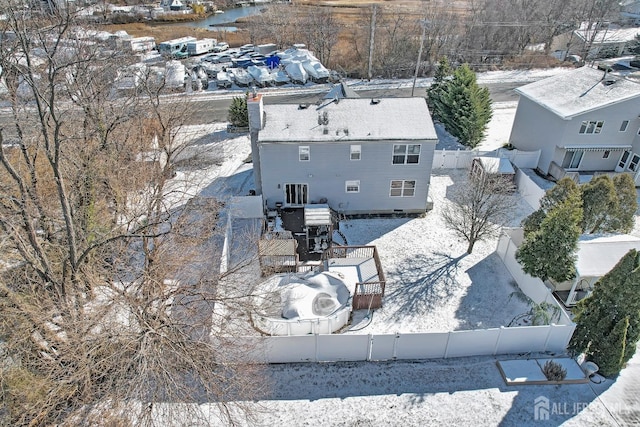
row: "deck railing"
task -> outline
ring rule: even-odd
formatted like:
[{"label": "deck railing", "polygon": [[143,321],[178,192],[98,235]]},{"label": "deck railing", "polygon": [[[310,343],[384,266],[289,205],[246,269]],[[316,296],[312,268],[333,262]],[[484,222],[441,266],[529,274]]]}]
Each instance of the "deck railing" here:
[{"label": "deck railing", "polygon": [[375,309],[381,307],[385,289],[386,282],[381,263],[375,246],[332,246],[323,252],[322,260],[327,260],[333,258],[373,258],[376,267],[378,280],[356,283],[355,290],[352,301],[352,306],[354,310],[363,309]]}]

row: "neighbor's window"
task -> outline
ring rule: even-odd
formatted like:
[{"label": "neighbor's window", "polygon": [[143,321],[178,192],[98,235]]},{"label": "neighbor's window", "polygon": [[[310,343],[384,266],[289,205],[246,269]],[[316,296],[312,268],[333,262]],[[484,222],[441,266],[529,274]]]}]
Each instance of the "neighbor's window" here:
[{"label": "neighbor's window", "polygon": [[390,195],[392,197],[413,197],[415,193],[415,185],[416,181],[412,180],[391,180]]},{"label": "neighbor's window", "polygon": [[299,160],[302,161],[309,161],[310,159],[310,147],[308,146],[299,146]]},{"label": "neighbor's window", "polygon": [[603,154],[603,159],[608,159],[610,155],[610,151],[609,150],[605,150]]},{"label": "neighbor's window", "polygon": [[627,129],[629,124],[629,120],[626,120],[622,121],[619,131],[621,132],[625,132]]},{"label": "neighbor's window", "polygon": [[393,149],[393,164],[418,164],[419,162],[420,148],[422,147],[418,144],[394,144]]},{"label": "neighbor's window", "polygon": [[604,121],[582,121],[582,123],[579,132],[581,134],[599,134],[601,131],[604,124]]},{"label": "neighbor's window", "polygon": [[361,145],[351,145],[350,148],[350,160],[360,160],[361,158]]},{"label": "neighbor's window", "polygon": [[348,181],[345,181],[345,187],[346,193],[359,193],[360,187],[360,181],[358,180],[352,180]]},{"label": "neighbor's window", "polygon": [[634,154],[629,164],[628,169],[634,172],[636,172],[638,169],[638,165],[640,162],[640,156],[634,153]]}]

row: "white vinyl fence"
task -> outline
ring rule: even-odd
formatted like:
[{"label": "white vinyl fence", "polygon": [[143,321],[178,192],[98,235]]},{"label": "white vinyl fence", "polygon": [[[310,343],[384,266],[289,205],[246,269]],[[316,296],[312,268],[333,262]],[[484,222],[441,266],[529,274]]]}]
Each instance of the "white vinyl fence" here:
[{"label": "white vinyl fence", "polygon": [[546,302],[558,306],[561,310],[561,318],[557,323],[575,326],[564,310],[553,296],[551,290],[538,278],[533,277],[524,272],[515,257],[515,252],[522,242],[524,238],[524,231],[520,228],[504,228],[498,242],[496,252],[500,257],[513,278],[517,283],[520,289],[532,300],[537,303]]},{"label": "white vinyl fence", "polygon": [[513,164],[519,168],[536,168],[539,160],[540,150],[534,151],[525,151],[515,150],[499,149],[495,151],[459,150],[435,150],[432,169],[448,169],[469,168],[473,159],[477,157],[495,157],[508,158]]},{"label": "white vinyl fence", "polygon": [[282,363],[348,361],[374,361],[443,358],[553,351],[562,353],[573,333],[574,325],[563,325],[554,324],[542,326],[505,327],[462,331],[394,334],[358,335],[332,334],[320,334],[297,336],[244,337],[236,345],[246,350],[234,356],[240,356],[242,361],[250,363]]}]

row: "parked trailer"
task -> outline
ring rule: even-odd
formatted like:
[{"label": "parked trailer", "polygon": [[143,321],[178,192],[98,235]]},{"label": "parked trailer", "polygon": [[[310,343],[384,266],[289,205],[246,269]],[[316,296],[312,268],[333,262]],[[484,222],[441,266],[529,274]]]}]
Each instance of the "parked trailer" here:
[{"label": "parked trailer", "polygon": [[275,51],[277,50],[277,45],[272,43],[268,43],[270,44],[262,44],[255,46],[254,51],[261,54],[266,55],[270,54]]},{"label": "parked trailer", "polygon": [[156,43],[154,37],[146,36],[138,37],[126,39],[123,40],[123,45],[127,46],[131,51],[135,53],[142,52],[148,52],[156,48]]},{"label": "parked trailer", "polygon": [[158,49],[161,54],[168,57],[177,59],[184,58],[188,56],[187,45],[189,42],[193,42],[197,40],[197,38],[190,36],[180,38],[166,41],[159,44]]},{"label": "parked trailer", "polygon": [[187,51],[190,56],[199,55],[207,53],[212,52],[215,45],[216,45],[217,41],[216,39],[207,38],[199,40],[193,41],[187,43]]}]

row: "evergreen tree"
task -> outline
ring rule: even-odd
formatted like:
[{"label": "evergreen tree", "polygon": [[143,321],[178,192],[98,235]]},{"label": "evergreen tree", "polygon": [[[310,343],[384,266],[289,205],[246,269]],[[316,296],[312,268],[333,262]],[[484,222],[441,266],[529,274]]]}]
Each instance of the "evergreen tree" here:
[{"label": "evergreen tree", "polygon": [[439,61],[434,78],[433,82],[427,90],[427,103],[433,118],[440,121],[441,119],[439,112],[445,109],[442,99],[448,83],[452,76],[453,70],[446,56]]},{"label": "evergreen tree", "polygon": [[600,175],[581,186],[583,206],[583,211],[582,232],[590,234],[607,231],[606,223],[610,213],[615,211],[618,202],[614,185],[611,179],[605,175]]},{"label": "evergreen tree", "polygon": [[230,105],[228,113],[228,119],[230,123],[234,126],[239,127],[248,127],[248,116],[247,101],[245,96],[237,96],[232,99],[231,107]]},{"label": "evergreen tree", "polygon": [[582,215],[581,203],[579,193],[571,195],[563,202],[549,211],[541,222],[538,229],[527,234],[524,241],[516,253],[516,258],[522,266],[524,271],[530,275],[545,280],[550,278],[558,282],[565,281],[575,277],[575,266],[577,243],[581,231],[580,226]]},{"label": "evergreen tree", "polygon": [[569,349],[577,353],[585,353],[588,359],[594,361],[600,368],[600,372],[606,376],[616,375],[624,365],[635,353],[636,345],[640,337],[640,258],[637,250],[630,250],[618,263],[614,268],[597,282],[591,295],[577,303],[575,319],[576,329],[569,345]]},{"label": "evergreen tree", "polygon": [[635,222],[635,214],[638,208],[636,188],[633,178],[628,174],[617,174],[613,179],[613,183],[617,200],[615,208],[610,214],[607,223],[608,229],[624,233],[628,233],[633,229]]},{"label": "evergreen tree", "polygon": [[562,203],[570,196],[576,197],[580,197],[580,189],[576,183],[570,177],[564,177],[556,183],[557,184],[545,192],[545,194],[540,201],[540,208],[523,220],[523,226],[525,234],[526,235],[539,229],[542,222],[545,218],[548,212]]},{"label": "evergreen tree", "polygon": [[459,139],[461,143],[472,148],[478,145],[484,136],[488,124],[492,116],[491,102],[488,89],[478,87],[475,73],[465,64],[455,70],[451,78],[446,85],[446,89],[442,95],[443,108],[438,112],[440,119],[448,131]]}]

